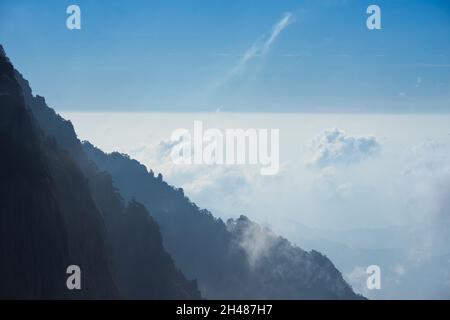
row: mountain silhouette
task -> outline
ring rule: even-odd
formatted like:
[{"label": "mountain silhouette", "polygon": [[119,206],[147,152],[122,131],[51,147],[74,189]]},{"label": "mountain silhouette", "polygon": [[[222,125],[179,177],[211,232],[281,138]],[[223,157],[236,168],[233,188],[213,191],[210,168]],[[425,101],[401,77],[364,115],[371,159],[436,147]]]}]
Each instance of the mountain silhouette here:
[{"label": "mountain silhouette", "polygon": [[[105,242],[105,230],[102,218],[90,196],[85,179],[74,163],[56,145],[53,140],[44,138],[39,132],[31,114],[26,109],[21,89],[15,78],[14,70],[1,48],[0,53],[0,144],[3,151],[0,160],[1,175],[0,186],[0,270],[2,277],[0,288],[0,298],[113,298],[117,296],[117,289],[111,275],[111,267]],[[83,274],[83,291],[69,291],[66,286],[66,268],[73,264],[80,266]]]},{"label": "mountain silhouette", "polygon": [[[0,160],[1,169],[0,196],[0,269],[2,276],[0,298],[95,299],[192,299],[201,297],[194,281],[188,281],[175,266],[172,259],[163,247],[159,228],[144,207],[135,201],[126,204],[114,187],[110,176],[97,170],[94,164],[87,159],[71,125],[47,107],[42,97],[34,97],[28,84],[14,68],[0,45],[0,144],[3,150]],[[66,270],[69,265],[79,265],[83,281],[81,290],[68,290],[66,286]]]},{"label": "mountain silhouette", "polygon": [[197,279],[200,290],[207,298],[220,299],[362,299],[360,295],[355,294],[329,259],[316,251],[307,252],[276,235],[268,229],[261,227],[243,215],[238,219],[225,222],[214,217],[209,211],[201,209],[189,200],[181,189],[171,186],[165,182],[161,174],[156,174],[128,156],[117,152],[106,154],[88,142],[84,142],[83,146],[89,158],[95,162],[99,169],[110,173],[115,184],[128,202],[134,199],[144,204],[160,226],[165,246],[178,265],[188,277]]},{"label": "mountain silhouette", "polygon": [[[0,253],[4,256],[0,271],[10,276],[10,281],[1,287],[0,295],[5,297],[73,298],[196,299],[203,297],[214,299],[361,299],[345,281],[329,259],[316,251],[307,252],[243,216],[226,222],[216,218],[207,210],[201,209],[186,197],[183,190],[166,184],[161,174],[156,174],[138,162],[120,153],[106,154],[89,143],[80,142],[71,123],[48,107],[43,97],[34,96],[28,82],[15,70],[1,50],[0,86],[2,147],[6,152],[2,160],[1,236]],[[83,271],[83,288],[80,292],[68,291],[65,285],[65,268],[71,264],[79,265]],[[26,277],[21,275],[28,270]]]}]

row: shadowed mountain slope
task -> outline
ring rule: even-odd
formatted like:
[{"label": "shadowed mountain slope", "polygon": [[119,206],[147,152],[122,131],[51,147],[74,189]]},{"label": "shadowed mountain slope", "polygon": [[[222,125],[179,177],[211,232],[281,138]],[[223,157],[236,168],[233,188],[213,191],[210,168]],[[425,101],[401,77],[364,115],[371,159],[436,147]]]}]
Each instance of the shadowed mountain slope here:
[{"label": "shadowed mountain slope", "polygon": [[341,274],[334,266],[330,260],[316,251],[306,252],[243,216],[235,220],[230,220],[225,223],[220,219],[215,218],[209,211],[200,209],[185,196],[183,190],[172,187],[165,182],[161,174],[156,175],[141,164],[125,155],[117,153],[106,154],[86,141],[83,145],[87,155],[95,162],[100,169],[110,173],[116,185],[126,200],[136,199],[145,205],[160,225],[165,246],[188,277],[195,277],[203,294],[208,298],[259,299],[361,299],[343,279]]},{"label": "shadowed mountain slope", "polygon": [[[47,107],[43,98],[33,97],[28,84],[13,67],[1,48],[0,53],[0,140],[3,153],[0,159],[2,168],[0,214],[1,241],[0,246],[0,270],[8,279],[0,284],[0,296],[7,298],[85,298],[184,299],[201,298],[195,283],[186,280],[163,247],[159,227],[143,206],[134,201],[126,205],[118,192],[114,187],[110,175],[97,170],[95,165],[87,159],[70,123],[64,120]],[[82,290],[69,291],[66,287],[66,267],[72,264],[80,266],[82,273]]]},{"label": "shadowed mountain slope", "polygon": [[[1,176],[0,181],[0,271],[2,278],[0,289],[0,298],[117,298],[117,291],[111,272],[107,248],[105,244],[105,230],[102,217],[97,210],[91,197],[85,178],[70,158],[58,148],[53,140],[44,138],[36,127],[33,117],[26,109],[21,89],[15,78],[14,70],[0,45],[0,145],[3,150],[0,159]],[[73,263],[81,267],[83,280],[81,291],[69,291],[66,286],[66,268]]]}]

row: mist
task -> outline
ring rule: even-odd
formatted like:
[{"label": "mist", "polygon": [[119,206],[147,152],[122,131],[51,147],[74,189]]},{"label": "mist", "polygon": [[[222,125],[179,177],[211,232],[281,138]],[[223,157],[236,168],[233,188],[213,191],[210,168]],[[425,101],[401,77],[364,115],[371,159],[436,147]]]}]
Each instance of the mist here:
[{"label": "mist", "polygon": [[[446,258],[450,253],[449,238],[450,144],[449,115],[388,115],[238,114],[217,112],[200,114],[128,113],[64,113],[74,124],[81,139],[87,139],[107,152],[118,151],[129,155],[156,172],[161,172],[169,183],[182,187],[187,195],[201,207],[206,208],[223,219],[236,218],[243,214],[306,249],[319,249],[333,260],[355,290],[370,298],[445,298],[450,290],[450,278],[447,271],[450,259]],[[173,131],[179,128],[191,128],[195,120],[201,120],[206,128],[280,129],[280,171],[275,176],[261,176],[257,165],[175,165],[167,153],[168,142]],[[384,276],[383,289],[376,291],[366,291],[364,272],[368,265],[380,265]],[[259,249],[250,246],[257,241],[245,241],[244,245],[253,264],[258,259]],[[418,291],[422,278],[431,273],[435,276],[434,285],[428,285]]]}]

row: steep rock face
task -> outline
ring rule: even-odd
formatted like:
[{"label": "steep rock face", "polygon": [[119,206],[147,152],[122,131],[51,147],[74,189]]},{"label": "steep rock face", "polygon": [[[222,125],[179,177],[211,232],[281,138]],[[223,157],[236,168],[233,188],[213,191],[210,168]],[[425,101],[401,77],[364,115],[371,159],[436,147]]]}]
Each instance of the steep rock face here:
[{"label": "steep rock face", "polygon": [[148,172],[145,166],[123,154],[116,153],[106,154],[86,141],[83,145],[87,156],[94,161],[100,169],[110,173],[126,200],[136,199],[147,207],[161,227],[164,244],[177,263],[188,276],[197,278],[200,289],[207,298],[244,299],[359,299],[363,298],[355,294],[329,259],[315,251],[307,252],[293,245],[286,240],[275,235],[269,230],[262,228],[245,217],[225,223],[220,219],[216,219],[209,211],[200,209],[185,196],[183,190],[175,188],[164,182],[161,175],[156,176],[152,171]]},{"label": "steep rock face", "polygon": [[[162,241],[158,226],[151,217],[145,207],[138,203],[133,201],[127,207],[125,213],[119,222],[121,225],[117,232],[114,247],[118,247],[116,261],[125,265],[117,267],[125,271],[120,273],[118,279],[119,287],[122,289],[125,296],[135,299],[144,299],[148,297],[160,297],[164,299],[179,298],[177,299],[195,298],[192,293],[197,291],[195,281],[190,285],[186,285],[186,280],[181,272],[173,270],[172,261],[167,253],[162,248]],[[134,267],[131,268],[127,265],[129,261],[134,261]],[[126,242],[121,239],[128,239]],[[173,292],[177,293],[176,297]],[[150,251],[152,255],[148,254]]]},{"label": "steep rock face", "polygon": [[[78,265],[82,272],[82,291],[71,291],[71,297],[78,298],[94,298],[107,299],[119,297],[116,285],[116,281],[113,276],[113,263],[104,220],[101,213],[97,208],[91,194],[88,182],[83,174],[67,153],[61,150],[53,140],[47,139],[49,145],[45,150],[49,169],[54,186],[54,195],[64,219],[64,227],[66,231],[68,242],[70,264]],[[91,292],[85,296],[84,291]]]},{"label": "steep rock face", "polygon": [[[21,89],[16,80],[14,70],[0,45],[0,145],[3,151],[0,157],[0,273],[2,277],[0,288],[0,298],[115,298],[117,293],[110,271],[104,240],[104,230],[101,216],[94,206],[82,174],[64,153],[60,151],[54,143],[43,137],[37,129],[32,115],[26,109]],[[80,266],[83,278],[81,291],[69,291],[66,286],[66,268],[74,263]]]},{"label": "steep rock face", "polygon": [[[5,285],[0,285],[0,295],[9,298],[21,297],[50,298],[96,298],[183,299],[201,298],[194,281],[187,281],[162,246],[159,229],[144,207],[134,203],[126,206],[108,174],[99,172],[94,164],[88,160],[70,122],[64,120],[48,107],[42,97],[34,97],[26,80],[14,69],[5,56],[2,48],[1,82],[1,144],[10,156],[2,158],[2,168],[6,168],[1,181],[2,194],[1,227],[1,267],[12,280]],[[72,264],[80,266],[82,273],[82,291],[69,291],[66,287],[66,267]],[[22,195],[26,201],[10,195]],[[22,254],[13,254],[22,249]],[[30,269],[30,275],[24,273]]]}]

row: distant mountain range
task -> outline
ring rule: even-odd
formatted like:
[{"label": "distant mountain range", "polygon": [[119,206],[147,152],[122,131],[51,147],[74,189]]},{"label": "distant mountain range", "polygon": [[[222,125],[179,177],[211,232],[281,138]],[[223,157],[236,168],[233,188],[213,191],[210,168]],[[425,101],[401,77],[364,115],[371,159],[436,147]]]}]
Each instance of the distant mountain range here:
[{"label": "distant mountain range", "polygon": [[[313,248],[326,254],[343,274],[345,279],[352,285],[356,291],[371,299],[450,299],[450,294],[450,254],[448,254],[449,239],[445,224],[441,226],[431,225],[421,225],[417,227],[396,227],[356,229],[340,231],[313,229],[293,222],[290,226],[295,229],[299,237],[291,239],[304,248]],[[375,263],[382,269],[382,290],[369,290],[365,287],[366,267]],[[433,235],[432,243],[424,241],[429,235]]]},{"label": "distant mountain range", "polygon": [[[0,45],[0,145],[3,151],[0,157],[0,269],[3,279],[0,285],[0,298],[165,299],[342,299],[361,299],[344,280],[342,276],[329,259],[316,251],[306,252],[243,216],[225,223],[206,210],[201,210],[185,196],[183,190],[168,185],[160,174],[156,175],[128,156],[116,153],[106,154],[89,143],[80,143],[71,122],[65,120],[48,107],[43,97],[33,95],[28,82],[13,67]],[[80,266],[82,273],[82,290],[67,290],[66,285],[66,267],[73,264]]]}]

